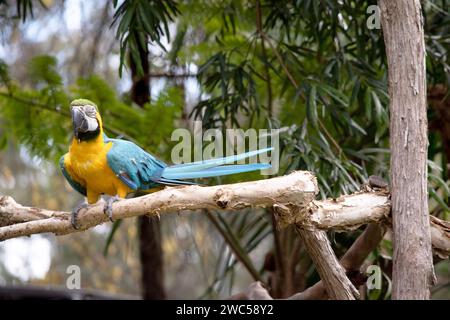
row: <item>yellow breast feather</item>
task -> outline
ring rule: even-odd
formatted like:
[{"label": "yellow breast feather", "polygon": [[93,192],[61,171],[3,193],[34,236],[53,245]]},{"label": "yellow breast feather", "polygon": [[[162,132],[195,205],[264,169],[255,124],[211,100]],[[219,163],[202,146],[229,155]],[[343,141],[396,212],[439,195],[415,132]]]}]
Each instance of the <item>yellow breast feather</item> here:
[{"label": "yellow breast feather", "polygon": [[104,143],[102,135],[92,141],[84,141],[80,142],[74,139],[70,147],[66,167],[70,174],[83,185],[86,186],[88,203],[93,203],[97,202],[100,195],[105,194],[113,196],[117,195],[123,199],[127,194],[131,192],[131,189],[121,182],[108,165],[107,160],[107,154],[112,146],[112,142]]}]

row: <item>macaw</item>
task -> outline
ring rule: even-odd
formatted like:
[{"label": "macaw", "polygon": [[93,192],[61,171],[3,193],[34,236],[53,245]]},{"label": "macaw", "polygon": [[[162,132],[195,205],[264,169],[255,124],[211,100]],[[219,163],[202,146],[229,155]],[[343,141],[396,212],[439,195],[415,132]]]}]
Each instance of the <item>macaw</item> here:
[{"label": "macaw", "polygon": [[270,151],[274,148],[263,149],[232,156],[189,163],[169,166],[130,141],[110,138],[103,132],[102,120],[97,107],[93,102],[85,99],[78,99],[71,102],[70,106],[74,135],[68,152],[60,158],[59,164],[63,175],[74,189],[87,198],[87,204],[84,200],[72,211],[71,222],[74,228],[78,228],[76,221],[79,211],[98,201],[101,195],[108,195],[103,211],[113,221],[112,204],[131,193],[142,192],[147,193],[167,185],[172,186],[197,184],[183,179],[205,178],[271,168],[269,163],[261,163],[238,165],[228,165],[231,163],[266,152]]}]

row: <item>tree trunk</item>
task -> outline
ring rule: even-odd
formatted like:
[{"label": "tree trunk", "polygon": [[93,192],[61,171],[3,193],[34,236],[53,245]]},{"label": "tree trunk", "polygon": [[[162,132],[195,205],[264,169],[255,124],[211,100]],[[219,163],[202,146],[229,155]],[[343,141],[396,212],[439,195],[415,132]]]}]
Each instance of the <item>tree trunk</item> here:
[{"label": "tree trunk", "polygon": [[161,236],[159,219],[155,217],[142,216],[138,218],[139,240],[140,257],[142,278],[142,297],[147,300],[152,299],[165,299],[166,297],[164,286],[163,259],[161,240]]},{"label": "tree trunk", "polygon": [[[139,246],[140,250],[142,297],[147,300],[152,299],[165,299],[163,264],[163,257],[161,243],[161,236],[159,219],[156,217],[150,217],[142,216],[138,218]],[[136,64],[130,56],[130,65],[132,80],[131,96],[133,101],[141,107],[146,103],[150,101],[149,60],[149,53],[147,48],[143,48],[138,44],[139,55],[144,73],[142,76],[138,74]]]},{"label": "tree trunk", "polygon": [[133,102],[142,107],[145,105],[143,104],[150,102],[150,78],[149,53],[148,48],[144,48],[138,43],[139,56],[141,65],[142,66],[143,74],[139,76],[137,65],[131,55],[129,55],[131,74],[132,79],[131,96]]},{"label": "tree trunk", "polygon": [[426,94],[425,49],[420,0],[379,0],[381,19],[387,56],[390,105],[391,183],[394,242],[392,299],[430,299],[429,287],[434,279],[428,206],[427,181],[427,149],[428,143],[427,132]]}]

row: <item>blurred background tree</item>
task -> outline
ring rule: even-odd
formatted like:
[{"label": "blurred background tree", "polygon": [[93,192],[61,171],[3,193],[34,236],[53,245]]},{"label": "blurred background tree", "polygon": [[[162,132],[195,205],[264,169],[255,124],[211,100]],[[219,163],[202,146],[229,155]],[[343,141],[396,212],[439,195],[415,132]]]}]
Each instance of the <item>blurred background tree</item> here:
[{"label": "blurred background tree", "polygon": [[[320,197],[334,197],[355,191],[373,174],[389,178],[389,120],[385,53],[381,29],[370,28],[368,21],[375,13],[367,9],[377,1],[299,1],[278,0],[164,1],[150,0],[100,1],[70,0],[62,1],[2,0],[0,4],[1,45],[0,50],[0,192],[14,197],[19,203],[69,211],[80,198],[66,184],[57,169],[57,160],[67,150],[70,139],[69,102],[76,97],[89,98],[99,105],[109,136],[123,136],[168,162],[174,142],[170,140],[171,132],[178,127],[192,128],[192,120],[201,120],[205,128],[280,128],[280,175],[296,170],[310,170],[316,174],[321,190]],[[265,283],[273,297],[286,297],[313,284],[319,278],[297,235],[290,229],[276,230],[273,214],[263,209],[250,212],[228,213],[207,212],[203,215],[183,212],[154,221],[143,219],[100,226],[91,231],[57,238],[46,235],[10,240],[0,244],[0,284],[40,284],[64,286],[67,265],[76,264],[82,268],[82,287],[149,298],[223,298],[241,290],[256,279]],[[426,35],[429,103],[429,189],[431,214],[450,221],[448,163],[450,159],[450,103],[449,92],[450,2],[445,0],[422,1]],[[363,293],[368,300],[390,298],[391,256],[392,247],[389,233],[365,263],[379,265],[383,271],[383,288]],[[436,261],[439,283],[434,292],[435,298],[449,298],[449,261]],[[339,257],[362,230],[346,234],[329,234]],[[207,183],[226,183],[264,178],[256,173],[216,179]]]}]

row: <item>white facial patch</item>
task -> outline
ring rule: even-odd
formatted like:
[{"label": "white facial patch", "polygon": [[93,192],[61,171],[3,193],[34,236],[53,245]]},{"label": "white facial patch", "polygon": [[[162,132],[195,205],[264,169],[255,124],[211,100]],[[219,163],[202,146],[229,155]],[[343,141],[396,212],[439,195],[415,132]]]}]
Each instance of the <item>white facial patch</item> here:
[{"label": "white facial patch", "polygon": [[98,123],[96,119],[94,118],[86,117],[86,122],[87,120],[88,127],[87,131],[93,131],[97,130],[98,126]]}]

